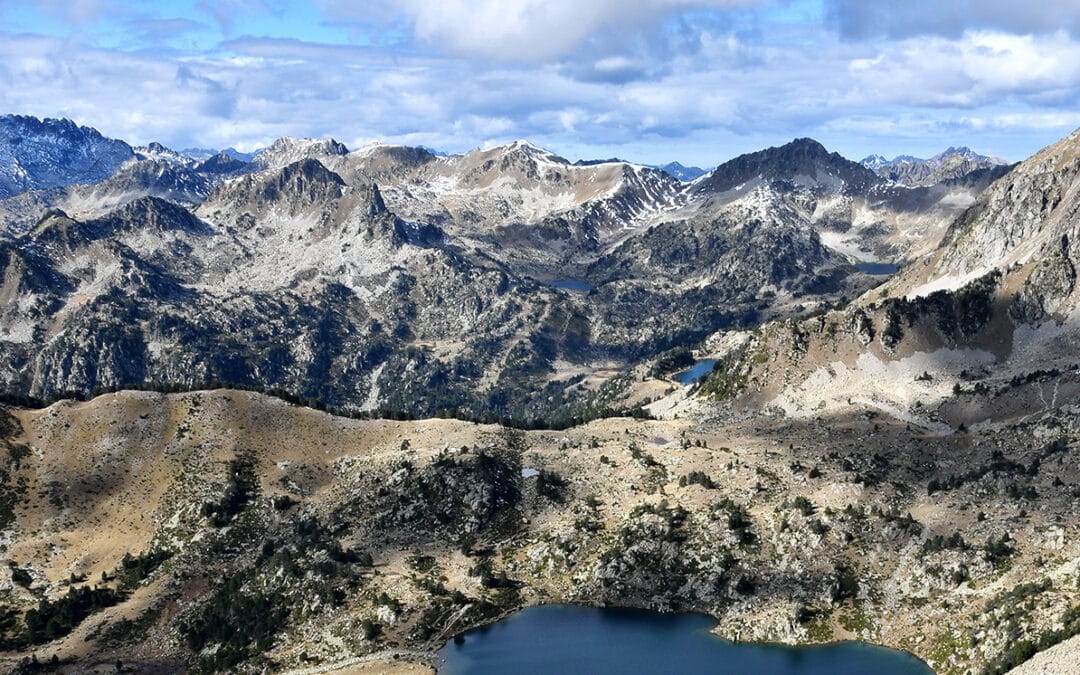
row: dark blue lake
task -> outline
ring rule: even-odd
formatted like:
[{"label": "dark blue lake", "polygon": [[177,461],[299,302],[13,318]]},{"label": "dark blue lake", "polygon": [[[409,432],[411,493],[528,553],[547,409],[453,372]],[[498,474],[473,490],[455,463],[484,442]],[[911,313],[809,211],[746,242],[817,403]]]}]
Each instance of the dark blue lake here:
[{"label": "dark blue lake", "polygon": [[872,275],[890,275],[896,272],[899,268],[897,264],[874,262],[861,262],[856,265],[859,270]]},{"label": "dark blue lake", "polygon": [[593,290],[593,286],[590,284],[582,280],[557,280],[550,283],[552,287],[573,291],[586,292]]},{"label": "dark blue lake", "polygon": [[601,609],[562,605],[548,605],[525,609],[496,624],[466,633],[457,644],[453,639],[440,650],[440,675],[550,674],[564,675],[684,673],[778,675],[932,675],[933,671],[911,654],[856,642],[800,648],[727,642],[707,632],[715,623],[707,616],[691,614],[663,614],[637,610]]},{"label": "dark blue lake", "polygon": [[716,359],[705,359],[695,363],[690,369],[676,373],[672,378],[686,386],[693,384],[693,382],[710,373],[716,363]]}]

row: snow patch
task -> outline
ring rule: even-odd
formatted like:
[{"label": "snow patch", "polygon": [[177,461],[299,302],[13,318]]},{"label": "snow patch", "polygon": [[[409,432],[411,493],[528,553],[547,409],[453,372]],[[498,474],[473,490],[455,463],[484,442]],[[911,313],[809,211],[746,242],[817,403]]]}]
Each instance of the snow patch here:
[{"label": "snow patch", "polygon": [[962,275],[946,275],[916,287],[906,294],[905,298],[909,300],[930,295],[938,291],[956,291],[989,272],[990,268],[980,268]]}]

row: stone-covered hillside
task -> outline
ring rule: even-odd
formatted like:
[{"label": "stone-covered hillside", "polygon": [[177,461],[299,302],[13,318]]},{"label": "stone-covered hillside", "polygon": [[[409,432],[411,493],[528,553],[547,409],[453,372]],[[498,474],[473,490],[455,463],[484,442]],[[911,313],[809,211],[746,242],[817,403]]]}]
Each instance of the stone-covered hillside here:
[{"label": "stone-covered hillside", "polygon": [[37,410],[0,410],[5,450],[12,461],[4,473],[2,511],[11,581],[3,587],[2,640],[11,666],[32,651],[43,662],[55,655],[63,673],[119,659],[135,669],[257,671],[429,659],[450,636],[527,604],[558,601],[708,612],[719,619],[718,633],[733,639],[802,643],[857,638],[911,650],[941,673],[1002,672],[1034,647],[1045,648],[1077,632],[1077,527],[1075,417],[1067,405],[1018,422],[942,437],[860,406],[811,420],[760,420],[736,424],[608,419],[563,432],[523,432],[447,420],[404,422],[349,420],[246,392],[220,390],[179,395],[124,393]]}]

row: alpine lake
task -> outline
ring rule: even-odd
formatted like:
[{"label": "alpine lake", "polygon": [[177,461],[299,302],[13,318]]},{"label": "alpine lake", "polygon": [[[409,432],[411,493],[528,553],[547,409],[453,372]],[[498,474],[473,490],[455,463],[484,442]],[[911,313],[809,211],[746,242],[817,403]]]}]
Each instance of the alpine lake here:
[{"label": "alpine lake", "polygon": [[700,614],[678,613],[670,614],[641,610],[597,608],[555,604],[526,608],[497,623],[468,632],[449,641],[439,652],[439,675],[549,674],[570,675],[620,674],[625,675],[674,673],[781,675],[932,675],[932,669],[909,653],[858,642],[842,642],[819,646],[795,647],[771,644],[735,643],[718,638],[708,631],[716,624],[712,618]]}]

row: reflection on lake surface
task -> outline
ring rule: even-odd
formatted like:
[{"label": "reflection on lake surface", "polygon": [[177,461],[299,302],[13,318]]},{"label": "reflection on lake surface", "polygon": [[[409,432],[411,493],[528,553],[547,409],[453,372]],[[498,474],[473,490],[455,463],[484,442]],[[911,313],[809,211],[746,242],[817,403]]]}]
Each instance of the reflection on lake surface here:
[{"label": "reflection on lake surface", "polygon": [[708,616],[693,614],[667,614],[634,610],[589,608],[566,605],[549,605],[525,609],[494,625],[472,631],[449,642],[439,651],[441,675],[476,675],[554,673],[558,675],[684,673],[780,675],[933,675],[926,665],[910,654],[858,642],[796,648],[776,645],[733,643],[717,638],[707,631],[716,623]]}]

